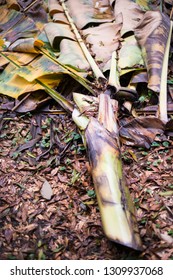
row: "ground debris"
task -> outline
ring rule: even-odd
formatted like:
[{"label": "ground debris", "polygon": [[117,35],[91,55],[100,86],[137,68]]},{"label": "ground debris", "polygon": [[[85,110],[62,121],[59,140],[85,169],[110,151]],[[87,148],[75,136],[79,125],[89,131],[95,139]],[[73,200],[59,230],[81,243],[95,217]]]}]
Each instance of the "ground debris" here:
[{"label": "ground debris", "polygon": [[[122,151],[124,170],[135,206],[141,236],[144,246],[144,251],[139,253],[109,241],[105,236],[102,227],[96,198],[89,167],[88,160],[80,135],[69,117],[65,115],[52,116],[43,114],[40,122],[36,114],[25,114],[25,116],[17,115],[13,118],[9,118],[1,130],[0,155],[0,186],[1,190],[0,211],[0,220],[1,226],[0,237],[0,259],[106,259],[169,259],[173,257],[171,249],[173,232],[172,225],[173,202],[171,192],[173,188],[172,160],[173,156],[172,147],[173,143],[170,139],[166,141],[159,140],[155,142],[150,150],[132,147],[129,153],[129,146],[122,146]],[[32,137],[37,137],[39,130],[40,140],[18,153],[14,152],[21,146],[33,139],[29,135],[32,125],[36,125]],[[49,201],[41,195],[41,190],[45,180],[50,184],[52,191]],[[49,146],[50,135],[57,137],[56,145]],[[44,153],[43,157],[38,158],[39,153]],[[35,161],[28,160],[29,157]]]}]

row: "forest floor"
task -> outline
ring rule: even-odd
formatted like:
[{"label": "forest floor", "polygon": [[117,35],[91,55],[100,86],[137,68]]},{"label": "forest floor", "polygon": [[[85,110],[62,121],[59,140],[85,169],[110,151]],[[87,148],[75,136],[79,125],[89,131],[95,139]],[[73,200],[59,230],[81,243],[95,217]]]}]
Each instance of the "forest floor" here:
[{"label": "forest floor", "polygon": [[27,259],[72,260],[121,260],[125,259],[162,260],[173,259],[173,141],[167,136],[157,136],[149,150],[139,148],[129,147],[122,145],[121,148],[124,171],[134,204],[141,237],[143,244],[143,251],[139,252],[110,241],[105,236],[102,228],[100,214],[91,177],[87,153],[84,147],[80,136],[72,120],[65,114],[30,113],[20,114],[6,110],[1,110],[0,129],[0,242],[0,259]]}]

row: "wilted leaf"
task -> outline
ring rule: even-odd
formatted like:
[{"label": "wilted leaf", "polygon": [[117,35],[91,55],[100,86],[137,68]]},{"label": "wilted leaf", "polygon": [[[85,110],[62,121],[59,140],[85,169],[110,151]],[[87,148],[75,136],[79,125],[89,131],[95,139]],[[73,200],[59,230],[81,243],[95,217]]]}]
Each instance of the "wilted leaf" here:
[{"label": "wilted leaf", "polygon": [[[10,62],[11,61],[8,61],[11,60],[21,66],[29,64],[29,63],[35,59],[38,55],[39,54],[30,53],[26,53],[10,52],[4,52],[2,53],[6,56],[0,55],[0,66],[4,66]],[[8,60],[7,57],[8,58],[10,59]]]},{"label": "wilted leaf", "polygon": [[[0,65],[1,67],[7,65],[9,62],[6,58],[0,55]],[[3,68],[2,67],[2,69],[3,69]]]},{"label": "wilted leaf", "polygon": [[[113,14],[109,13],[106,14],[108,15],[106,19],[104,18],[99,17],[99,11],[95,8],[96,2],[97,1],[91,0],[86,1],[84,0],[74,0],[68,0],[66,3],[67,6],[70,11],[70,13],[76,25],[79,29],[83,29],[84,28],[89,24],[93,25],[95,23],[111,22],[114,19]],[[108,1],[100,1],[96,3],[100,3],[98,4],[102,6],[102,4],[105,8],[105,2],[107,5],[107,9],[109,6],[109,5]]]},{"label": "wilted leaf", "polygon": [[[117,50],[119,48],[120,44],[120,32],[122,25],[122,19],[123,18],[119,17],[116,22],[110,23],[104,23],[96,27],[89,28],[85,29],[82,33],[86,38],[86,42],[90,44],[92,52],[97,62],[101,63],[101,68],[111,59],[112,53],[112,52]],[[106,36],[103,35],[106,34]]]},{"label": "wilted leaf", "polygon": [[141,47],[144,60],[147,68],[149,80],[148,83],[148,88],[149,88],[158,93],[160,90],[161,77],[163,60],[164,56],[165,49],[169,33],[170,24],[170,20],[166,15],[162,14],[158,11],[147,11],[144,16],[135,30],[135,36],[138,42]]},{"label": "wilted leaf", "polygon": [[42,186],[41,191],[41,193],[42,197],[48,200],[50,200],[53,194],[53,191],[51,186],[47,180],[46,179]]},{"label": "wilted leaf", "polygon": [[54,23],[50,22],[44,28],[50,43],[53,48],[56,49],[60,50],[60,55],[58,59],[61,63],[73,66],[74,67],[84,70],[86,70],[90,68],[89,64],[86,59],[75,37],[71,30],[70,26],[68,25],[58,23]]},{"label": "wilted leaf", "polygon": [[53,22],[63,24],[69,24],[69,23],[66,17],[63,13],[57,13],[53,15]]},{"label": "wilted leaf", "polygon": [[49,0],[48,3],[48,5],[49,13],[51,17],[55,14],[59,13],[63,13],[63,11],[62,7],[58,2],[57,0]]},{"label": "wilted leaf", "polygon": [[141,50],[134,36],[135,35],[133,35],[124,39],[124,40],[122,43],[121,50],[120,48],[119,54],[119,58],[118,65],[121,69],[128,68],[132,68],[136,66],[143,66],[144,64],[143,58],[142,55]]},{"label": "wilted leaf", "polygon": [[25,97],[21,100],[19,102],[15,107],[16,107],[15,111],[22,113],[24,113],[34,111],[42,106],[47,103],[50,98],[44,91],[37,91],[32,94],[30,94]]},{"label": "wilted leaf", "polygon": [[[5,29],[5,34],[2,34],[2,37],[4,37],[11,43],[12,43],[18,39],[21,38],[28,38],[32,37],[36,35],[38,31],[38,29],[35,24],[33,20],[30,18],[26,17],[22,15],[18,12],[15,13],[19,13],[19,16],[15,15],[20,18],[20,22],[19,22],[9,30],[7,29]],[[22,18],[23,16],[23,20],[21,20]]]},{"label": "wilted leaf", "polygon": [[45,56],[40,56],[42,57],[39,57],[33,61],[27,66],[20,67],[17,71],[16,73],[20,76],[27,80],[27,81],[31,82],[38,78],[48,75],[53,74],[61,74],[66,72],[67,73],[62,67]]},{"label": "wilted leaf", "polygon": [[75,42],[75,37],[70,28],[68,25],[53,23],[54,22],[49,22],[49,23],[45,25],[44,29],[51,45],[53,48],[58,50],[61,40],[67,38],[65,39],[74,40]]},{"label": "wilted leaf", "polygon": [[[46,23],[48,20],[48,16],[42,0],[32,1],[26,1],[18,0],[20,5],[24,7],[24,2],[28,2],[27,6],[28,7],[24,9],[25,14],[29,17],[33,19],[36,23],[37,26],[42,27],[43,22],[44,23]],[[42,24],[38,24],[40,21]]]},{"label": "wilted leaf", "polygon": [[157,134],[163,133],[164,129],[164,125],[158,118],[152,117],[139,117],[131,120],[127,119],[128,120],[123,120],[121,123],[120,133],[121,141],[127,145],[130,145],[139,147],[143,147],[148,149],[155,138]]},{"label": "wilted leaf", "polygon": [[[31,5],[33,1],[32,0],[28,0],[22,1],[24,0],[18,0],[19,3],[22,9],[25,10],[29,5],[30,7],[30,3]],[[40,2],[40,1],[39,0],[39,2]]]},{"label": "wilted leaf", "polygon": [[41,138],[41,136],[38,136],[34,139],[30,140],[26,143],[17,148],[17,150],[15,151],[20,152],[26,150],[32,147],[38,142],[39,142],[39,141]]},{"label": "wilted leaf", "polygon": [[0,33],[2,33],[2,35],[5,31],[9,30],[18,23],[24,18],[24,15],[21,13],[14,10],[3,9],[3,13],[0,14]]},{"label": "wilted leaf", "polygon": [[122,14],[123,21],[123,25],[121,31],[121,35],[124,36],[125,34],[130,32],[131,36],[132,35],[138,23],[141,19],[144,13],[140,6],[133,1],[129,0],[116,0],[115,2],[114,9],[115,20],[119,14]]},{"label": "wilted leaf", "polygon": [[[11,64],[10,63],[0,75],[0,92],[3,94],[10,96],[14,98],[17,98],[22,94],[26,92],[36,91],[40,89],[44,89],[44,87],[33,79],[33,81],[28,81],[22,77],[22,71],[18,73],[19,68]],[[40,78],[40,82],[41,82],[50,87],[54,87],[56,85],[61,81],[61,77],[54,75],[48,76],[44,75],[46,76]],[[28,76],[26,77],[29,77],[29,73]],[[18,75],[20,74],[21,76]]]},{"label": "wilted leaf", "polygon": [[170,236],[165,232],[166,233],[160,233],[160,237],[165,241],[170,244],[173,244],[173,238]]},{"label": "wilted leaf", "polygon": [[28,232],[32,231],[38,227],[38,224],[34,223],[30,224],[26,226],[19,228],[20,233],[22,231],[27,233]]},{"label": "wilted leaf", "polygon": [[166,134],[170,136],[173,136],[173,119],[169,120],[166,124],[165,129]]},{"label": "wilted leaf", "polygon": [[11,51],[17,52],[30,53],[38,53],[38,49],[37,51],[36,47],[41,47],[45,44],[43,42],[39,40],[35,40],[34,38],[26,38],[24,39],[19,39],[14,42],[14,43],[9,46],[8,50]]},{"label": "wilted leaf", "polygon": [[4,233],[4,236],[8,244],[12,241],[14,230],[11,228],[7,228]]},{"label": "wilted leaf", "polygon": [[132,77],[130,81],[130,84],[147,83],[148,81],[147,71],[145,70],[141,70],[137,71],[134,71],[134,75],[133,73]]},{"label": "wilted leaf", "polygon": [[7,6],[9,9],[13,9],[17,11],[20,11],[20,5],[19,5],[17,0],[7,0]]},{"label": "wilted leaf", "polygon": [[76,41],[66,40],[68,39],[63,39],[60,44],[60,51],[61,49],[60,55],[57,60],[63,64],[70,65],[77,68],[85,71],[90,69],[90,66],[85,57],[79,45]]},{"label": "wilted leaf", "polygon": [[173,191],[166,191],[164,192],[159,192],[159,195],[164,196],[172,196],[173,195]]},{"label": "wilted leaf", "polygon": [[10,64],[6,68],[0,75],[0,92],[3,94],[16,98],[22,94],[26,92],[33,91],[40,89],[42,89],[42,86],[39,85],[34,82],[32,83],[27,82],[26,80],[21,77],[20,77],[15,73],[16,69],[16,67]]}]

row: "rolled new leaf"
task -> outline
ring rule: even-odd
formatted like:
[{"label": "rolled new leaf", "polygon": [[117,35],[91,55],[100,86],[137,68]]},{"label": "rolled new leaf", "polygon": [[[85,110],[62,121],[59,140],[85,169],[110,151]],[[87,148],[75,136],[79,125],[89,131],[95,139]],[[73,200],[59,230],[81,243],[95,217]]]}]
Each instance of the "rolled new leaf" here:
[{"label": "rolled new leaf", "polygon": [[137,250],[141,250],[142,246],[138,229],[134,210],[129,191],[124,179],[122,171],[122,165],[118,143],[109,131],[94,118],[91,118],[85,133],[86,141],[88,149],[88,154],[92,172],[92,176],[94,183],[101,216],[104,231],[107,237],[111,240]]}]

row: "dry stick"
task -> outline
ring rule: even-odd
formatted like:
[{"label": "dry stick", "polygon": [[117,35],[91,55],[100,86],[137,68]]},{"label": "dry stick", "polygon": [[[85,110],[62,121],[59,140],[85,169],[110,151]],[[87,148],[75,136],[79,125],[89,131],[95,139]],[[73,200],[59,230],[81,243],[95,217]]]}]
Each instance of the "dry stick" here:
[{"label": "dry stick", "polygon": [[75,25],[73,20],[69,14],[68,10],[63,0],[58,1],[61,3],[62,7],[67,18],[75,35],[78,42],[83,52],[91,67],[98,81],[100,79],[106,80],[106,79],[102,72],[99,68],[95,61],[88,50],[83,40],[82,39],[80,34]]}]

